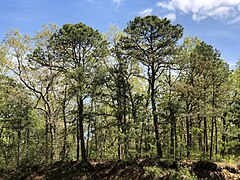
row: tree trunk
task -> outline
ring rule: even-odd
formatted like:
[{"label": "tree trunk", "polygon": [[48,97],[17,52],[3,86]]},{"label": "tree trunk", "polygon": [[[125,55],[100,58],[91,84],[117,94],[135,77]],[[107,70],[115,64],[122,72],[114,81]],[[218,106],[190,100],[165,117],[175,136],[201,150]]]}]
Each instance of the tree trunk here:
[{"label": "tree trunk", "polygon": [[135,137],[136,135],[135,143],[136,157],[139,157],[139,138],[137,124],[137,111],[135,105],[135,103],[133,99],[131,90],[130,89],[128,85],[128,87],[129,95],[131,103],[132,113],[131,111],[133,119],[135,128]]},{"label": "tree trunk", "polygon": [[155,98],[153,96],[154,96],[152,92],[152,111],[154,124],[155,137],[156,139],[157,154],[159,158],[162,158],[163,157],[162,152],[162,150],[160,140],[158,125],[158,118],[156,113],[156,109]]},{"label": "tree trunk", "polygon": [[121,104],[119,101],[120,104],[118,104],[118,158],[120,161],[121,157],[121,135],[122,131],[121,133],[122,121],[122,117],[123,119],[121,109]]},{"label": "tree trunk", "polygon": [[186,119],[186,124],[187,138],[187,142],[186,146],[188,147],[186,147],[187,151],[187,157],[189,160],[190,156],[190,127],[189,118],[187,114]]},{"label": "tree trunk", "polygon": [[156,140],[157,154],[159,158],[162,158],[163,156],[162,149],[160,141],[159,129],[158,124],[158,117],[156,109],[155,92],[156,91],[155,86],[155,78],[154,63],[151,68],[152,72],[151,83],[150,82],[151,88],[151,99],[152,107],[152,111],[154,126],[155,136]]},{"label": "tree trunk", "polygon": [[208,150],[208,141],[207,128],[207,118],[205,114],[204,116],[204,150],[207,154]]},{"label": "tree trunk", "polygon": [[88,158],[89,156],[89,145],[90,131],[90,127],[91,127],[90,123],[88,123],[87,132],[87,137],[86,148],[86,152]]},{"label": "tree trunk", "polygon": [[48,140],[48,136],[49,126],[49,122],[47,114],[45,116],[45,158],[48,163],[49,155]]},{"label": "tree trunk", "polygon": [[144,129],[145,123],[144,122],[144,118],[142,118],[142,123],[141,130],[140,141],[139,150],[140,158],[142,156],[142,152],[143,140]]},{"label": "tree trunk", "polygon": [[221,155],[224,156],[225,156],[226,152],[226,133],[225,135],[226,131],[226,117],[227,113],[224,113],[222,117],[223,127],[224,131],[223,132],[225,133],[222,133],[222,147],[223,147],[221,151]]},{"label": "tree trunk", "polygon": [[212,115],[211,130],[211,135],[210,150],[210,158],[211,160],[213,155],[213,151],[214,135],[214,128],[216,120],[215,111],[214,111],[216,107],[215,102],[215,92],[214,85],[213,83],[212,96]]},{"label": "tree trunk", "polygon": [[217,124],[217,120],[216,117],[214,122],[215,130],[215,155],[219,154],[218,153],[218,131]]},{"label": "tree trunk", "polygon": [[97,126],[97,121],[96,123],[97,119],[94,123],[94,139],[95,141],[94,152],[97,153],[99,149],[98,145],[99,143],[98,144],[98,139]]},{"label": "tree trunk", "polygon": [[174,150],[175,152],[174,143],[174,126],[172,121],[171,123],[170,127],[171,125],[170,132],[170,156],[173,156],[174,158]]},{"label": "tree trunk", "polygon": [[174,159],[175,161],[178,155],[178,145],[177,132],[177,123],[175,118],[174,125],[174,129],[175,143],[175,150],[174,155]]},{"label": "tree trunk", "polygon": [[63,144],[62,155],[61,159],[64,160],[67,158],[67,128],[66,113],[66,106],[67,90],[67,83],[64,88],[64,97],[62,103],[62,112],[64,127],[64,131]]},{"label": "tree trunk", "polygon": [[20,163],[20,147],[21,137],[21,133],[20,129],[18,129],[18,133],[17,138],[18,136],[17,145],[17,166],[19,169]]},{"label": "tree trunk", "polygon": [[77,137],[77,161],[79,161],[80,149],[80,139],[79,126],[79,118],[77,118],[76,121]]},{"label": "tree trunk", "polygon": [[67,152],[66,154],[67,148],[67,125],[66,118],[65,109],[65,105],[63,105],[62,110],[63,115],[64,129],[64,141],[63,139],[64,143],[63,141],[62,159],[66,159],[66,156]]},{"label": "tree trunk", "polygon": [[213,115],[211,123],[211,135],[210,148],[210,161],[212,159],[213,151],[213,140],[214,136],[213,138],[214,132],[214,121],[215,117]]},{"label": "tree trunk", "polygon": [[50,122],[50,129],[49,127],[50,131],[50,159],[52,163],[53,161],[54,154],[53,139],[54,139],[53,134],[53,122]]},{"label": "tree trunk", "polygon": [[83,98],[80,96],[78,100],[78,110],[79,126],[79,132],[81,144],[81,153],[82,161],[85,163],[87,163],[87,159],[85,145],[84,135],[83,122],[83,107],[84,109],[83,105],[84,107],[83,102]]},{"label": "tree trunk", "polygon": [[202,144],[202,135],[201,128],[202,130],[201,124],[202,120],[200,116],[200,114],[197,115],[198,123],[198,127],[199,131],[198,136],[198,142],[199,150],[201,153],[203,149]]},{"label": "tree trunk", "polygon": [[[179,136],[180,140],[180,144],[179,148],[181,149],[185,148],[183,146],[183,144],[185,140],[184,136],[185,138],[184,131],[184,121],[181,117],[180,122],[180,126],[179,131],[180,133],[179,134],[180,138]],[[181,158],[183,156],[183,152],[181,151],[179,151],[179,157]]]}]

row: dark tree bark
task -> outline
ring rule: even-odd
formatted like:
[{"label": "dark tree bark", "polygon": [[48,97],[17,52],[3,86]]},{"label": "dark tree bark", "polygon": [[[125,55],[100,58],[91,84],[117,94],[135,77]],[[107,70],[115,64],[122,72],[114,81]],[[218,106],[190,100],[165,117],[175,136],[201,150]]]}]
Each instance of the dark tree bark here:
[{"label": "dark tree bark", "polygon": [[218,153],[218,131],[217,124],[217,120],[216,117],[214,122],[215,130],[215,155],[219,154]]},{"label": "dark tree bark", "polygon": [[156,100],[155,102],[156,94],[156,90],[155,85],[156,75],[154,62],[152,62],[151,71],[151,78],[150,82],[151,88],[151,98],[152,112],[154,125],[154,129],[156,141],[157,153],[158,157],[161,158],[163,157],[163,155],[160,139],[158,123],[158,117],[156,107]]},{"label": "dark tree bark", "polygon": [[212,117],[211,122],[211,135],[210,148],[210,159],[212,159],[213,153],[213,144],[214,136],[213,138],[214,134],[214,125],[215,117]]},{"label": "dark tree bark", "polygon": [[223,125],[224,133],[222,133],[222,145],[223,147],[221,151],[221,155],[224,156],[226,155],[226,145],[227,141],[226,143],[227,138],[226,134],[227,130],[226,117],[227,113],[224,113],[222,117],[222,121]]},{"label": "dark tree bark", "polygon": [[78,116],[79,122],[78,127],[79,125],[78,129],[79,127],[79,137],[81,144],[81,153],[82,161],[85,163],[87,163],[87,158],[85,146],[84,134],[83,123],[84,116],[83,115],[84,109],[83,100],[82,96],[78,96]]},{"label": "dark tree bark", "polygon": [[208,141],[207,126],[207,118],[205,114],[203,118],[204,122],[204,150],[207,154],[208,150]]},{"label": "dark tree bark", "polygon": [[67,150],[67,124],[66,117],[65,106],[65,102],[63,102],[62,109],[63,120],[64,126],[64,133],[63,144],[62,155],[62,159],[66,159],[67,157],[67,152],[66,154]]},{"label": "dark tree bark", "polygon": [[79,128],[80,130],[79,125],[79,118],[77,118],[76,121],[76,128],[77,132],[76,132],[77,146],[76,152],[77,158],[76,156],[77,161],[79,161],[80,151],[80,137]]},{"label": "dark tree bark", "polygon": [[198,125],[199,132],[198,135],[198,145],[200,153],[202,150],[203,152],[203,148],[202,145],[203,147],[202,140],[202,131],[201,133],[202,125],[202,119],[200,115],[200,114],[197,115]]},{"label": "dark tree bark", "polygon": [[191,146],[190,148],[191,144],[190,139],[190,124],[188,114],[186,117],[186,124],[187,138],[187,142],[186,147],[187,145],[186,149],[187,147],[187,158],[189,159],[191,154],[190,153]]}]

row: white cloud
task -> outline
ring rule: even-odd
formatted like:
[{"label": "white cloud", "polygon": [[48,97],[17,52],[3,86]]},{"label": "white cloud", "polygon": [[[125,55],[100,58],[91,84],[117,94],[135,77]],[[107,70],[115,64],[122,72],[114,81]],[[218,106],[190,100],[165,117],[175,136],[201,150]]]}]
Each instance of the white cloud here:
[{"label": "white cloud", "polygon": [[112,0],[112,2],[117,4],[117,8],[118,7],[122,4],[122,2],[126,0]]},{"label": "white cloud", "polygon": [[239,16],[240,14],[240,0],[169,0],[167,1],[161,1],[156,4],[156,6],[166,9],[170,11],[177,11],[177,10],[186,14],[191,14],[193,19],[193,20],[198,21],[211,17],[212,18],[227,18],[231,17],[233,19]]},{"label": "white cloud", "polygon": [[208,12],[206,12],[206,15],[211,17],[218,16],[222,17],[224,16],[228,16],[230,13],[232,9],[231,7],[227,6],[220,6],[222,7],[218,7]]},{"label": "white cloud", "polygon": [[175,21],[176,19],[176,14],[174,13],[170,13],[166,15],[165,18],[169,19],[171,21]]},{"label": "white cloud", "polygon": [[174,11],[175,9],[175,8],[172,2],[170,1],[169,3],[165,2],[157,2],[156,6],[157,6],[170,10]]},{"label": "white cloud", "polygon": [[147,9],[146,9],[140,12],[139,13],[140,16],[144,16],[151,15],[151,14],[153,10],[154,9],[149,8]]}]

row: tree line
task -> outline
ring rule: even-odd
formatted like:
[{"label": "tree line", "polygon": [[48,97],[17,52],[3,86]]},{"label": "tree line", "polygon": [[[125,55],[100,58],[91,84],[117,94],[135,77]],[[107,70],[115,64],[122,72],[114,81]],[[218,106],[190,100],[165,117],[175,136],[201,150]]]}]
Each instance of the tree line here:
[{"label": "tree line", "polygon": [[0,74],[0,157],[1,167],[18,167],[23,164],[30,164],[63,160],[80,160],[87,164],[89,159],[130,159],[144,157],[154,157],[172,159],[218,159],[230,157],[239,157],[240,149],[240,118],[240,85],[239,80],[240,73],[239,62],[234,70],[230,70],[227,62],[222,59],[218,50],[196,37],[186,37],[181,44],[179,40],[183,37],[183,28],[180,24],[174,25],[167,19],[162,19],[157,16],[134,17],[123,31],[112,25],[105,35],[82,23],[74,24],[66,24],[59,28],[56,24],[44,25],[42,30],[37,32],[35,36],[23,35],[17,30],[10,30],[0,45]]}]

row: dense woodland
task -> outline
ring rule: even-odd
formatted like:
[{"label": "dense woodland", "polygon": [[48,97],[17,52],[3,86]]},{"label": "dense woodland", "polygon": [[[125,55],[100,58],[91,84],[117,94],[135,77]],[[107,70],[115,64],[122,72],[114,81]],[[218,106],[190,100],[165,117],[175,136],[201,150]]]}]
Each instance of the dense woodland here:
[{"label": "dense woodland", "polygon": [[240,152],[240,61],[234,70],[230,70],[228,63],[222,59],[218,50],[196,37],[187,37],[183,39],[183,26],[175,25],[166,19],[161,19],[157,16],[137,17],[128,23],[123,32],[115,26],[111,26],[108,32],[103,34],[82,23],[74,24],[65,24],[61,28],[54,24],[46,25],[33,36],[22,34],[17,30],[10,30],[0,45],[0,168],[16,168],[22,165],[74,160],[78,160],[86,163],[91,159],[133,159],[143,157],[155,157],[167,159],[218,159],[239,158]]}]

